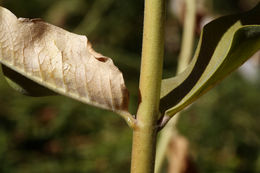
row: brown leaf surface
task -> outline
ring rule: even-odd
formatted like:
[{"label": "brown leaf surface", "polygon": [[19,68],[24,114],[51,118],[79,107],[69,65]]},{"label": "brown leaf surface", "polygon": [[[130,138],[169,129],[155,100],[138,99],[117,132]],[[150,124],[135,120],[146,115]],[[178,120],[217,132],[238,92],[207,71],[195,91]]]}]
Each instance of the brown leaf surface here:
[{"label": "brown leaf surface", "polygon": [[60,28],[44,22],[39,19],[32,19],[18,18],[7,9],[0,7],[0,62],[17,72],[38,83],[46,87],[59,93],[89,104],[114,111],[127,111],[128,107],[128,92],[125,86],[122,74],[114,64],[111,59],[104,56],[94,51],[86,36],[78,35],[71,33]]}]

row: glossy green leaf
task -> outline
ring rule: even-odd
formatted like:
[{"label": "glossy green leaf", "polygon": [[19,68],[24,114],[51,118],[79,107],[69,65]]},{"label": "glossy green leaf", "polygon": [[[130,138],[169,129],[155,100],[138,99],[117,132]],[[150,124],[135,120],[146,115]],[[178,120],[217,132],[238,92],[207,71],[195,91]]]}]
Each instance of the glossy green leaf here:
[{"label": "glossy green leaf", "polygon": [[203,94],[214,86],[226,76],[240,66],[257,51],[260,49],[260,3],[255,8],[250,11],[235,15],[225,16],[215,20],[206,25],[203,29],[198,46],[193,59],[185,71],[175,77],[163,80],[162,83],[160,107],[160,111],[165,114],[165,122],[172,116],[193,102]]}]

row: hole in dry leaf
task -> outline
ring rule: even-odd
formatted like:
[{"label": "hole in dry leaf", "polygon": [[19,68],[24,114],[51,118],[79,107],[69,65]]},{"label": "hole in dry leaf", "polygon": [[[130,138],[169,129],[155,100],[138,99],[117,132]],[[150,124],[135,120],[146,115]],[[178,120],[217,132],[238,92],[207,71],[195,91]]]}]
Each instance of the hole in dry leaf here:
[{"label": "hole in dry leaf", "polygon": [[101,57],[97,57],[95,58],[101,62],[106,62],[108,59],[109,58]]}]

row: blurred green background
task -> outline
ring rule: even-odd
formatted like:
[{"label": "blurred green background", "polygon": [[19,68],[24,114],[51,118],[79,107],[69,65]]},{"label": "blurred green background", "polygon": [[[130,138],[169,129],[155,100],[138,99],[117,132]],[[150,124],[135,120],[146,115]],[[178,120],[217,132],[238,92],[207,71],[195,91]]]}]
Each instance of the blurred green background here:
[{"label": "blurred green background", "polygon": [[[116,173],[129,172],[130,166],[132,132],[120,117],[110,112],[101,110],[81,103],[62,96],[56,96],[39,98],[27,97],[13,91],[1,76],[0,83],[0,173],[81,173],[85,172],[96,173]],[[179,132],[187,137],[190,142],[191,155],[200,173],[201,172],[234,173],[260,173],[260,91],[260,83],[259,76],[251,80],[247,80],[250,76],[243,77],[240,73],[236,72],[231,75],[218,86],[212,90],[183,112],[178,125]],[[76,33],[87,35],[96,50],[107,56],[111,57],[123,73],[131,96],[130,111],[135,114],[138,100],[138,87],[143,17],[143,0],[124,1],[120,0],[0,0],[0,5],[6,7],[19,17],[36,18],[42,18],[46,21]],[[182,31],[182,19],[172,12],[172,0],[169,0],[167,4],[168,9],[166,25],[166,39],[164,69],[164,78],[175,74],[176,67]],[[216,16],[247,10],[256,4],[257,0],[205,0],[197,16],[199,26],[203,17]]]}]

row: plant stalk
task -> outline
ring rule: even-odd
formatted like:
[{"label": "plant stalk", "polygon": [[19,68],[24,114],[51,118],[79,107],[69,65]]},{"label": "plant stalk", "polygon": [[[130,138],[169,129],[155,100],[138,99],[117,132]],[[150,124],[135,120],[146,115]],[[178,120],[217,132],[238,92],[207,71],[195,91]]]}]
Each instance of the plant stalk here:
[{"label": "plant stalk", "polygon": [[157,122],[159,115],[159,105],[161,84],[162,74],[162,70],[164,47],[164,35],[165,13],[165,0],[145,0],[144,23],[143,41],[140,80],[139,86],[140,92],[141,101],[137,113],[137,126],[134,130],[133,135],[132,158],[131,169],[131,173],[153,173],[154,171],[155,150],[156,146],[157,128]]},{"label": "plant stalk", "polygon": [[182,39],[181,48],[177,70],[177,74],[181,73],[182,71],[186,69],[186,68],[189,63],[192,56],[193,50],[194,40],[194,36],[196,16],[196,0],[185,0],[186,7],[184,23],[183,30],[183,35]]},{"label": "plant stalk", "polygon": [[[194,0],[185,0],[186,7],[184,23],[184,28],[182,40],[181,47],[177,69],[177,74],[181,73],[188,65],[192,55],[194,42],[194,32],[195,28],[196,12],[196,1]],[[168,123],[161,132],[157,147],[156,155],[155,172],[155,173],[159,173],[161,169],[163,162],[165,159],[166,152],[169,143],[174,136],[178,134],[178,132],[176,128],[176,125],[178,121],[180,113],[177,113]]]}]

